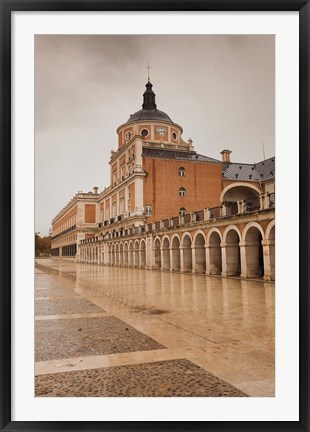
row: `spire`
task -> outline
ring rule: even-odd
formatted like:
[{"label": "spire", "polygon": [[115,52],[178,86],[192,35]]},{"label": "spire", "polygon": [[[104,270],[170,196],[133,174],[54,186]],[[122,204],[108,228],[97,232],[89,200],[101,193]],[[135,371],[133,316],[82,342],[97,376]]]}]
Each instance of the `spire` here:
[{"label": "spire", "polygon": [[148,69],[148,82],[150,82],[150,71],[151,67],[148,61],[148,64],[146,68]]},{"label": "spire", "polygon": [[154,110],[158,107],[157,106],[155,102],[155,94],[152,89],[152,85],[149,80],[146,85],[146,90],[143,95],[143,101],[142,108],[145,110]]}]

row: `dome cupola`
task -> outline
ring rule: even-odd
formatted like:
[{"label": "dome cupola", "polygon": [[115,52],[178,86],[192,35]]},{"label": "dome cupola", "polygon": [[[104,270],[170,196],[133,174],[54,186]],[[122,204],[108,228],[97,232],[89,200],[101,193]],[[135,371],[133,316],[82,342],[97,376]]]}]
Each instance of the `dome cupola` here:
[{"label": "dome cupola", "polygon": [[141,138],[149,145],[169,145],[173,147],[177,146],[181,148],[188,149],[188,143],[185,143],[181,137],[183,130],[181,126],[173,122],[171,118],[164,112],[158,109],[157,110],[156,96],[153,90],[153,86],[148,76],[148,80],[145,86],[146,88],[143,94],[143,98],[142,109],[130,115],[128,120],[117,128],[118,140],[119,148],[137,137]]},{"label": "dome cupola", "polygon": [[157,109],[155,98],[156,95],[152,89],[153,85],[149,80],[146,85],[145,84],[146,89],[143,95],[143,100],[142,109],[138,111],[131,115],[127,121],[127,123],[132,123],[137,121],[146,120],[165,121],[170,123],[174,123],[171,119],[166,113],[162,111]]}]

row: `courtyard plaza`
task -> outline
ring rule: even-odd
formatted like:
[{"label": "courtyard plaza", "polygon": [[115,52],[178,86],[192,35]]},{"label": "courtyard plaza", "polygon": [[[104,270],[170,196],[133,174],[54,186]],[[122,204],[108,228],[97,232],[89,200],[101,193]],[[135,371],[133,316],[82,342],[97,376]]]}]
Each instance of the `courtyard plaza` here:
[{"label": "courtyard plaza", "polygon": [[247,280],[170,272],[76,263],[70,260],[36,259],[35,286],[35,396],[122,396],[241,397],[271,397],[275,395],[274,370],[274,283],[260,280]]}]

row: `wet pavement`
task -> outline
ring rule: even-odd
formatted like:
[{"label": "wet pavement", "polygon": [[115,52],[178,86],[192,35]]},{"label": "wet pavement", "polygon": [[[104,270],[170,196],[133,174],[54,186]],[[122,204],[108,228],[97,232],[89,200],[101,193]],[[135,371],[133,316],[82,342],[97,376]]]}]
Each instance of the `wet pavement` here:
[{"label": "wet pavement", "polygon": [[71,261],[42,259],[36,261],[37,267],[35,272],[36,288],[36,366],[36,396],[236,396],[274,396],[274,283],[255,281],[115,267],[75,263]]},{"label": "wet pavement", "polygon": [[36,354],[36,361],[41,361],[55,359],[72,358],[84,356],[106,354],[131,352],[158,349],[164,348],[164,347],[145,335],[124,322],[114,317],[109,316],[105,317],[90,317],[67,319],[41,320],[37,320],[35,326]]}]

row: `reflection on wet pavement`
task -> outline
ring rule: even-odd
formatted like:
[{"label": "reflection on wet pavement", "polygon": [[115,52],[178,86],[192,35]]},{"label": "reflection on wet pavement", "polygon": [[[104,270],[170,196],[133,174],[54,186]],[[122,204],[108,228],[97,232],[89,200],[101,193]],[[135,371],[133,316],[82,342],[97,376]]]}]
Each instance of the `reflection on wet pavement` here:
[{"label": "reflection on wet pavement", "polygon": [[[57,325],[64,338],[59,358],[71,359],[75,356],[98,356],[111,353],[115,357],[126,351],[141,352],[140,363],[135,365],[135,372],[140,366],[141,379],[145,380],[144,366],[150,361],[148,357],[143,358],[143,353],[157,348],[139,342],[142,336],[157,344],[160,352],[165,348],[169,353],[169,360],[164,359],[163,371],[172,369],[170,361],[174,359],[186,359],[190,365],[194,364],[204,374],[208,372],[251,396],[274,396],[274,283],[255,281],[156,271],[75,263],[63,260],[38,260],[38,269],[36,275],[36,297],[45,300],[38,300],[36,312],[39,318],[53,313],[53,320],[36,320],[37,325],[45,325],[42,335],[36,339],[40,368],[44,371],[44,362],[57,357],[51,352],[57,350],[57,346],[49,351],[43,341],[54,332]],[[100,341],[110,333],[111,339],[103,350],[93,347],[95,351],[67,350],[71,343],[80,343],[81,335],[72,335],[73,328],[77,329],[79,320],[88,321],[87,334],[90,349],[94,344],[99,346],[95,334]],[[139,335],[132,338],[129,344],[124,344],[124,330],[117,330],[119,321]],[[185,384],[180,382],[173,390],[179,395],[188,395]],[[60,319],[64,314],[82,314],[81,319]],[[99,311],[106,312],[110,317],[86,316]],[[117,321],[103,334],[108,319]],[[97,367],[100,377],[104,377],[106,372],[99,372],[100,364],[94,367],[90,360],[90,370]],[[108,344],[118,347],[111,351],[107,348]],[[202,392],[206,397],[210,386]],[[47,394],[55,394],[50,386]],[[129,356],[126,369],[131,365]],[[92,311],[91,303],[97,308]],[[55,315],[59,315],[59,320],[55,319]],[[150,367],[147,374],[152,374]],[[131,390],[135,396],[136,390]]]}]

